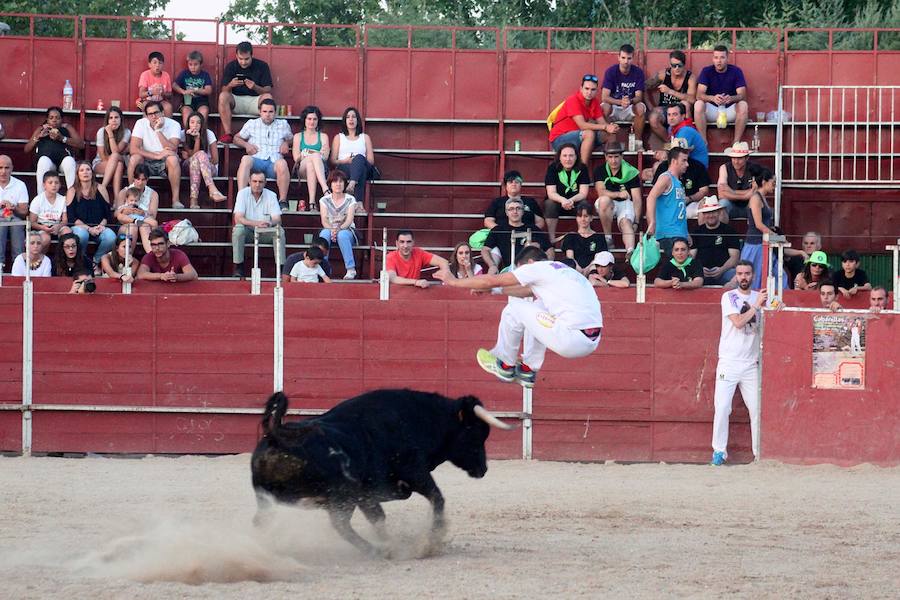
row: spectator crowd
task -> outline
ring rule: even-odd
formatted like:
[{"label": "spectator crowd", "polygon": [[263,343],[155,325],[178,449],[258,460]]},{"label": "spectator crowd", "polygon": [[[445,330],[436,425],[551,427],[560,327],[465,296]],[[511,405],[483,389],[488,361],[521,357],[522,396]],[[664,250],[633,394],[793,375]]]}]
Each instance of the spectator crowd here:
[{"label": "spectator crowd", "polygon": [[[322,133],[323,112],[311,105],[300,111],[300,131],[295,133],[275,102],[275,80],[268,64],[253,55],[253,45],[242,41],[223,69],[218,96],[201,53],[193,50],[173,78],[161,52],[151,52],[139,78],[135,106],[143,115],[129,129],[122,108],[111,105],[93,139],[96,152],[92,162],[76,160],[79,152],[89,146],[59,107],[50,107],[23,149],[34,156],[38,194],[30,200],[24,183],[12,175],[12,159],[0,155],[0,219],[11,223],[29,219],[32,231],[27,240],[22,227],[0,227],[0,270],[5,266],[8,239],[14,274],[92,276],[180,281],[198,277],[183,249],[171,248],[159,221],[160,195],[147,184],[153,176],[166,179],[172,208],[182,209],[181,178],[189,176],[188,207],[199,208],[202,190],[214,204],[227,199],[217,186],[220,144],[234,144],[244,152],[237,170],[232,229],[232,275],[244,277],[245,245],[255,238],[278,247],[275,257],[289,281],[331,281],[330,251],[336,246],[344,262],[344,280],[358,276],[353,249],[358,242],[354,219],[365,202],[367,181],[377,174],[373,147],[358,109],[349,106],[340,117],[340,132],[331,139]],[[416,246],[413,231],[405,229],[396,234],[396,250],[386,257],[392,283],[428,287],[428,269],[446,269],[459,278],[498,273],[513,266],[521,249],[532,245],[570,265],[597,286],[627,287],[630,261],[644,234],[659,244],[661,259],[653,281],[655,287],[689,290],[711,285],[736,287],[735,267],[741,259],[753,264],[753,289],[762,285],[763,235],[776,233],[772,197],[777,183],[771,170],[750,160],[754,150],[743,137],[749,120],[748,83],[724,45],[713,48],[712,63],[693,74],[683,51],[671,51],[666,68],[647,74],[635,63],[635,48],[625,43],[603,75],[584,74],[579,87],[548,116],[549,143],[555,154],[545,173],[543,201],[523,194],[524,176],[513,169],[503,175],[502,192],[484,211],[484,229],[455,246],[449,260]],[[835,289],[830,306],[864,291],[873,291],[854,251],[843,253],[841,270],[831,274],[819,234],[808,233],[799,249],[787,249],[785,265],[776,267],[786,286],[802,290]],[[287,257],[283,214],[289,209],[288,194],[292,175],[305,182],[307,200],[298,201],[299,210],[319,210],[322,228],[308,250]],[[724,152],[728,160],[717,169],[716,193],[711,195],[709,125],[733,128],[733,139]],[[618,137],[623,126],[629,127],[629,155],[657,138],[663,145],[649,165],[631,164]],[[208,124],[211,104],[217,108],[222,134],[218,139]],[[559,235],[560,217],[574,217],[575,230]],[[731,223],[746,219],[746,232],[741,236]],[[602,161],[591,164],[596,149],[602,150]],[[625,261],[616,263],[616,250],[621,250]],[[55,241],[55,261],[47,256]],[[273,179],[276,192],[265,187]],[[234,117],[245,119],[238,129]]]}]

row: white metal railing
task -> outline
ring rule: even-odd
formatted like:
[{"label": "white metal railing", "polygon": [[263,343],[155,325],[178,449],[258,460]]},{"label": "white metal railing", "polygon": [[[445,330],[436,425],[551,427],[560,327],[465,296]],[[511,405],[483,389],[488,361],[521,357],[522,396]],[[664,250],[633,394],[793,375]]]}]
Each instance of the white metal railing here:
[{"label": "white metal railing", "polygon": [[[900,146],[895,139],[898,129],[897,120],[900,116],[900,86],[782,86],[779,90],[779,107],[790,114],[790,120],[778,120],[785,136],[778,150],[788,159],[784,176],[785,181],[790,182],[853,183],[896,182],[894,160],[900,155]],[[796,156],[802,160],[790,160]]]}]

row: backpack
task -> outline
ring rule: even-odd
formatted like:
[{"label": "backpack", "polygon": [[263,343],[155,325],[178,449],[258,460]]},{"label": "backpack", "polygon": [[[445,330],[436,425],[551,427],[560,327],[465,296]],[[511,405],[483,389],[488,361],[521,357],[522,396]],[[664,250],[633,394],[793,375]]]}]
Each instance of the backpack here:
[{"label": "backpack", "polygon": [[565,99],[551,111],[546,120],[548,131],[552,130],[554,124],[559,113],[565,104]]}]

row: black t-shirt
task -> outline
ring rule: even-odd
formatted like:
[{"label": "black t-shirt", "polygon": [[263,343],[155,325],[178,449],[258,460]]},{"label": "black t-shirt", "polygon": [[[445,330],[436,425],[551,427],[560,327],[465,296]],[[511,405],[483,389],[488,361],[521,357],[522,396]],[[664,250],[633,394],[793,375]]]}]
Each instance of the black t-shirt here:
[{"label": "black t-shirt", "polygon": [[572,250],[574,254],[574,258],[579,267],[583,268],[590,264],[597,252],[608,250],[604,234],[595,233],[588,237],[584,237],[576,232],[572,232],[565,235],[562,242],[562,251],[564,255],[567,250]]},{"label": "black t-shirt", "polygon": [[36,144],[35,149],[35,153],[37,158],[44,156],[48,157],[58,168],[64,158],[72,155],[67,146],[62,140],[62,137],[66,138],[71,137],[68,129],[64,126],[60,126],[58,129],[61,139],[55,140],[47,136],[41,137]]},{"label": "black t-shirt", "polygon": [[[237,76],[244,77],[251,80],[256,84],[260,86],[273,86],[272,79],[269,67],[267,63],[259,59],[253,58],[248,68],[241,68],[237,60],[233,60],[226,64],[224,71],[223,84],[227,84]],[[243,85],[239,85],[231,90],[232,94],[238,96],[257,96],[261,94],[255,88],[252,90]]]},{"label": "black t-shirt", "polygon": [[557,193],[564,198],[568,199],[578,194],[579,190],[579,186],[583,184],[587,185],[591,184],[588,168],[583,166],[574,168],[570,173],[552,163],[547,170],[545,178],[545,185],[555,185]]},{"label": "black t-shirt", "polygon": [[691,234],[693,248],[698,250],[697,257],[704,266],[709,268],[722,266],[730,258],[728,249],[740,250],[740,238],[729,224],[720,223],[716,228],[710,229],[703,225],[696,228]]},{"label": "black t-shirt", "polygon": [[[641,187],[640,176],[639,172],[635,172],[634,177],[621,184],[610,181],[606,164],[603,164],[594,169],[593,178],[594,182],[604,182],[605,189],[612,192],[629,191],[632,189]],[[621,176],[621,168],[618,175]]]},{"label": "black t-shirt", "polygon": [[[511,242],[511,233],[514,231],[520,233],[525,231],[531,228],[531,239],[533,243],[537,243],[543,251],[550,248],[550,243],[546,232],[523,224],[514,228],[507,224],[505,225],[498,225],[492,228],[483,245],[488,248],[498,248],[501,254],[502,259],[501,264],[497,266],[501,269],[513,263],[510,256]],[[525,238],[516,239],[516,255],[525,245]]]},{"label": "black t-shirt", "polygon": [[[686,196],[689,198],[695,194],[703,187],[710,185],[709,175],[706,167],[698,161],[688,158],[689,163],[688,168],[680,180],[685,189]],[[667,160],[661,162],[653,176],[652,184],[655,183],[661,174],[667,171],[669,164]]]},{"label": "black t-shirt", "polygon": [[110,215],[111,217],[109,204],[98,191],[94,198],[86,198],[77,193],[73,202],[67,206],[67,217],[69,225],[74,225],[76,220],[80,220],[85,224],[89,226],[95,226],[101,223],[105,219],[109,225]]},{"label": "black t-shirt", "polygon": [[869,282],[867,275],[862,269],[857,268],[852,278],[847,278],[843,270],[843,268],[832,274],[832,280],[836,288],[843,288],[848,290],[852,288],[854,284],[861,287]]},{"label": "black t-shirt", "polygon": [[702,264],[698,259],[694,258],[688,265],[680,269],[673,264],[671,259],[662,261],[659,273],[657,277],[664,280],[669,280],[676,278],[683,282],[688,282],[697,277],[703,277]]},{"label": "black t-shirt", "polygon": [[[504,224],[508,224],[508,218],[505,212],[505,203],[508,199],[508,195],[494,199],[484,213],[484,217],[493,217],[496,221],[497,225]],[[536,200],[532,197],[522,196],[521,198],[524,204],[523,224],[535,227],[535,216],[543,217],[542,211]]]}]

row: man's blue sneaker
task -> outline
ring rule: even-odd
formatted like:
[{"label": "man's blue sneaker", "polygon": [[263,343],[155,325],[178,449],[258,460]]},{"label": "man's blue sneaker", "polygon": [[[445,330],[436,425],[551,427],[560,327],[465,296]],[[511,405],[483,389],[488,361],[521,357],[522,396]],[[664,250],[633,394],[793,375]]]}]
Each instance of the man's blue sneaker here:
[{"label": "man's blue sneaker", "polygon": [[521,386],[528,388],[533,388],[535,384],[537,371],[532,370],[526,367],[523,371],[523,365],[520,360],[516,365],[515,370],[515,376]]},{"label": "man's blue sneaker", "polygon": [[482,369],[494,375],[502,381],[509,383],[514,381],[516,377],[516,370],[514,366],[506,365],[489,351],[485,349],[478,349],[476,356],[477,362]]},{"label": "man's blue sneaker", "polygon": [[719,451],[715,451],[713,454],[711,464],[715,466],[720,466],[725,464],[725,456],[724,452]]}]

